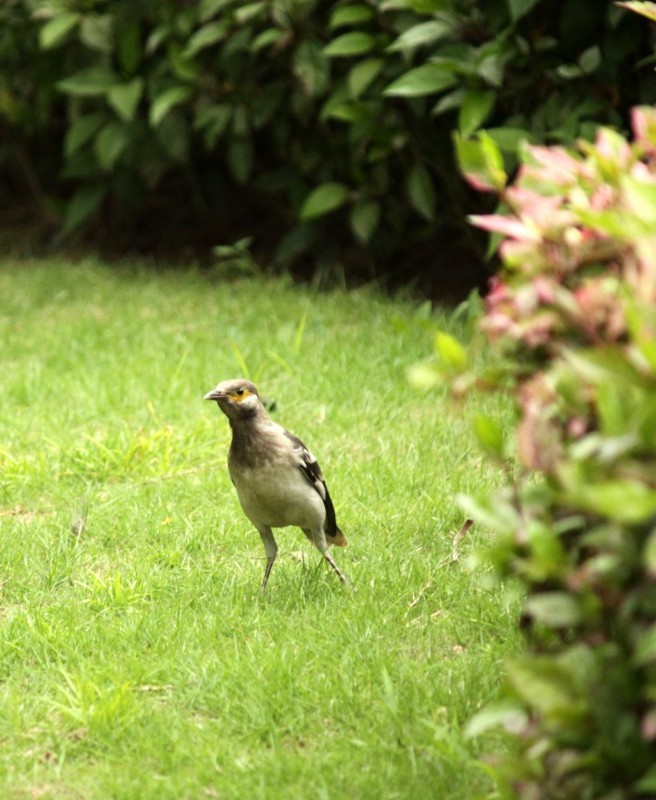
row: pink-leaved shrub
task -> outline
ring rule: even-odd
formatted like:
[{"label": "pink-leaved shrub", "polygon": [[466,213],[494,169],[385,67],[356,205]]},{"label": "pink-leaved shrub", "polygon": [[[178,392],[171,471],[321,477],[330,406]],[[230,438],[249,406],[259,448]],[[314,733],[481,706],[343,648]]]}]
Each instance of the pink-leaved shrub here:
[{"label": "pink-leaved shrub", "polygon": [[526,591],[521,621],[526,633],[526,652],[507,665],[509,705],[483,710],[470,724],[473,734],[501,721],[518,736],[518,752],[496,765],[502,796],[529,799],[656,798],[656,108],[634,109],[631,142],[612,129],[600,129],[594,143],[582,143],[575,149],[527,146],[516,178],[508,184],[499,152],[487,136],[457,142],[463,174],[475,188],[498,194],[500,212],[472,218],[475,224],[497,235],[503,267],[487,294],[481,326],[490,344],[490,367],[478,377],[478,384],[511,394],[518,419],[512,440],[506,443],[492,420],[478,420],[479,438],[502,460],[512,451],[517,465],[511,484],[492,498],[464,500],[466,508],[495,532],[490,553],[501,574],[518,578]]}]

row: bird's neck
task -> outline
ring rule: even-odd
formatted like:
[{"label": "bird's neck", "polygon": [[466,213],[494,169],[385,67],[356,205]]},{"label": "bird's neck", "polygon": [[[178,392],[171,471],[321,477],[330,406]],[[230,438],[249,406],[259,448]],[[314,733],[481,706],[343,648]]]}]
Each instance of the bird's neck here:
[{"label": "bird's neck", "polygon": [[258,405],[250,409],[241,408],[237,414],[228,416],[229,422],[233,432],[250,428],[254,429],[259,425],[266,424],[271,421],[265,409],[262,405]]},{"label": "bird's neck", "polygon": [[231,419],[230,424],[232,432],[232,441],[230,451],[230,458],[244,466],[252,466],[256,463],[267,460],[270,455],[266,452],[261,452],[261,440],[257,430],[270,423],[270,419],[263,408],[262,413],[235,420]]}]

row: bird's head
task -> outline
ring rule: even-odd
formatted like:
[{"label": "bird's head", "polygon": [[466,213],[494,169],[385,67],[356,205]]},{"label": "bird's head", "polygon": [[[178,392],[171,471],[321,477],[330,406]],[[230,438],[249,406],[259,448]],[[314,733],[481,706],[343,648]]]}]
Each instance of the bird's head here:
[{"label": "bird's head", "polygon": [[247,380],[239,379],[233,379],[219,383],[214,390],[205,395],[204,400],[214,400],[224,413],[232,420],[246,419],[255,415],[262,407],[256,386]]}]

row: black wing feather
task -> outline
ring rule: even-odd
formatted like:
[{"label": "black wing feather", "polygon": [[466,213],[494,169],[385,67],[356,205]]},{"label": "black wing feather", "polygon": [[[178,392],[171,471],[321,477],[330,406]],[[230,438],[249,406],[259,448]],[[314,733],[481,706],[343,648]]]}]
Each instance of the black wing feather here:
[{"label": "black wing feather", "polygon": [[325,494],[324,502],[326,509],[326,522],[325,533],[329,536],[334,538],[337,534],[336,514],[327,486],[324,480]]},{"label": "black wing feather", "polygon": [[287,431],[285,431],[285,435],[289,438],[302,460],[299,466],[299,468],[323,500],[326,511],[326,524],[325,531],[328,536],[333,537],[337,536],[337,529],[335,509],[330,496],[327,485],[318,461],[300,439]]}]

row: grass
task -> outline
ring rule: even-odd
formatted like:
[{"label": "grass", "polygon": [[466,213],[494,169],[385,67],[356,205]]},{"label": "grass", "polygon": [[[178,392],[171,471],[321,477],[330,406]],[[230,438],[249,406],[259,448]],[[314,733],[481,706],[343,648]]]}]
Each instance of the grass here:
[{"label": "grass", "polygon": [[[469,742],[462,733],[468,717],[498,694],[502,661],[518,647],[513,604],[468,558],[486,533],[475,528],[461,544],[462,559],[447,565],[452,539],[463,520],[455,498],[459,492],[484,492],[501,481],[473,444],[467,420],[486,400],[452,413],[443,392],[415,393],[407,385],[404,370],[431,350],[431,330],[424,309],[368,291],[322,294],[265,277],[227,283],[189,272],[156,273],[130,265],[0,262],[0,367],[3,399],[0,411],[0,779],[4,799],[187,798],[474,798],[491,789],[477,756],[506,746],[498,737]],[[219,380],[244,374],[278,403],[275,418],[307,442],[322,463],[349,546],[334,555],[354,586],[346,591],[297,530],[279,531],[280,552],[265,597],[257,595],[265,556],[257,534],[241,513],[225,468],[230,429],[217,408],[201,399]]]}]

